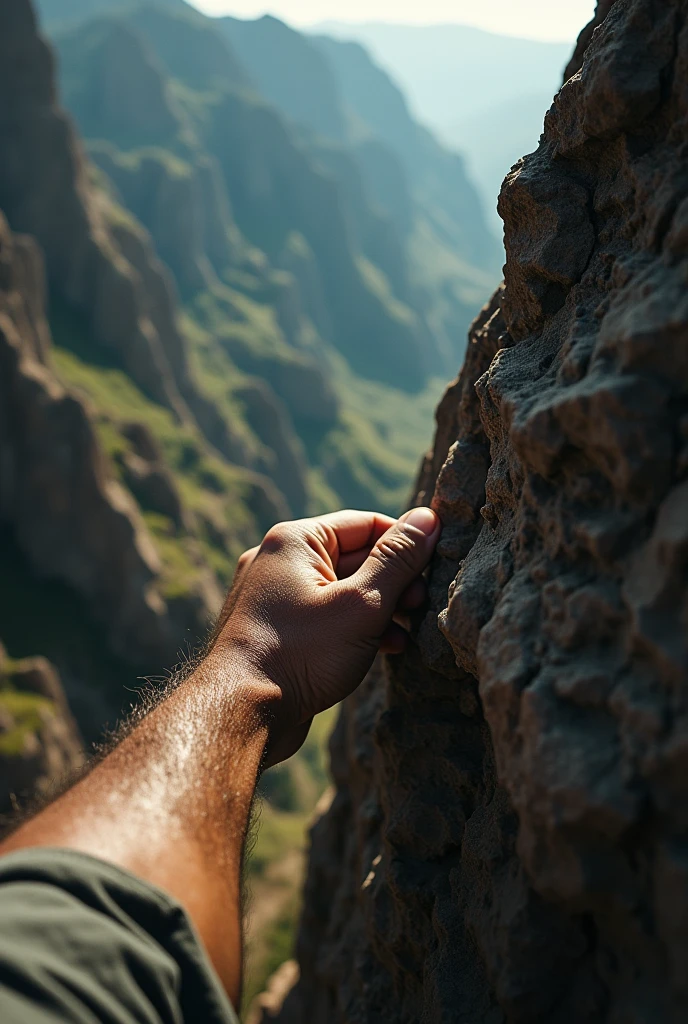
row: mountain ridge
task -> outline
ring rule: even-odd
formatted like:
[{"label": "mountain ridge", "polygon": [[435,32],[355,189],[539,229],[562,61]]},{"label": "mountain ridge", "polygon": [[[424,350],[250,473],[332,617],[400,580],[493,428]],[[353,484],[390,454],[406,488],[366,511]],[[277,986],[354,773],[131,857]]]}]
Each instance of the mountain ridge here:
[{"label": "mountain ridge", "polygon": [[[536,148],[541,134],[544,112],[559,86],[562,72],[570,57],[571,45],[502,35],[471,26],[453,24],[417,27],[390,23],[347,23],[328,22],[308,29],[315,34],[326,31],[340,39],[357,41],[367,47],[373,56],[403,88],[415,116],[431,127],[448,146],[463,153],[471,176],[479,189],[484,207],[490,217],[491,230],[502,230],[496,214],[496,200],[501,180],[523,154]],[[499,115],[502,107],[536,94],[547,98],[541,109],[533,108],[520,111],[517,105],[508,126],[510,136],[501,140]],[[488,158],[493,169],[485,177],[485,168]]]}]

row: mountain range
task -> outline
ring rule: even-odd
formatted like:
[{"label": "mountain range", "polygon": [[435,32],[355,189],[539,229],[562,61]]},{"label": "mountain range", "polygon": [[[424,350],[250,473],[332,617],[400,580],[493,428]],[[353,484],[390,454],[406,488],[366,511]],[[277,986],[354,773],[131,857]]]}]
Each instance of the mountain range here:
[{"label": "mountain range", "polygon": [[324,22],[312,31],[362,44],[377,63],[399,84],[407,97],[414,116],[433,129],[449,148],[456,148],[465,156],[469,173],[476,184],[492,231],[501,235],[501,225],[496,212],[497,197],[503,180],[511,166],[523,155],[536,149],[543,126],[543,117],[560,85],[562,72],[569,59],[572,44],[539,41],[506,36],[459,24],[416,26],[387,23]]}]

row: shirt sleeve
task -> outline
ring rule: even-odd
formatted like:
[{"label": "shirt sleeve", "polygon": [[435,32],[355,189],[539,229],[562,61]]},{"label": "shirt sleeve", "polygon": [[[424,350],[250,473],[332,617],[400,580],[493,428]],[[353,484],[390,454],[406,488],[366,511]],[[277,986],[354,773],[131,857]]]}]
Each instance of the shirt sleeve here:
[{"label": "shirt sleeve", "polygon": [[0,1021],[4,1024],[180,1024],[238,1024],[235,1013],[184,909],[165,893],[117,867],[76,852],[54,849],[29,849],[0,858]]}]

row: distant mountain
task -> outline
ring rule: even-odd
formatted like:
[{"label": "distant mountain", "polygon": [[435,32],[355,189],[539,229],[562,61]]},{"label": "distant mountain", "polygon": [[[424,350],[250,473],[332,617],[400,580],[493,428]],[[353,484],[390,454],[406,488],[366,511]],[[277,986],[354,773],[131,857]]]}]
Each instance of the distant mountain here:
[{"label": "distant mountain", "polygon": [[391,283],[405,281],[396,293],[417,312],[430,331],[430,346],[440,346],[444,359],[452,359],[457,337],[462,337],[467,313],[473,310],[486,276],[496,280],[501,270],[501,254],[495,238],[489,231],[476,189],[467,177],[463,158],[441,145],[429,131],[412,118],[402,92],[361,46],[323,37],[311,39],[269,16],[252,21],[224,18],[218,20],[262,94],[296,126],[302,128],[301,143],[339,181],[343,195],[361,211],[363,202],[368,206],[367,222],[372,223],[380,212],[388,217],[398,236],[396,246],[390,233],[378,222],[373,243],[365,241],[365,232],[356,232],[366,256],[381,268]]},{"label": "distant mountain", "polygon": [[[374,86],[391,96],[408,137],[386,141],[373,117],[367,122],[346,95],[346,77],[318,42],[268,18],[250,24],[209,18],[178,0],[99,0],[97,18],[71,0],[40,0],[57,50],[61,97],[85,139],[94,194],[113,219],[129,260],[143,260],[135,246],[147,245],[151,259],[162,260],[179,306],[165,305],[163,322],[174,335],[175,385],[204,436],[223,457],[267,478],[276,489],[271,500],[294,514],[339,503],[395,509],[403,502],[427,430],[437,376],[452,374],[460,360],[468,324],[497,276],[498,248],[489,235],[459,157],[448,152],[410,118],[398,89],[359,51]],[[155,378],[138,376],[134,344],[128,374],[156,398]],[[58,347],[74,345],[69,331],[55,330]],[[457,194],[466,205],[465,222],[455,216]],[[89,355],[85,337],[77,345],[80,357]],[[144,287],[154,288],[147,268]]]},{"label": "distant mountain", "polygon": [[[68,27],[85,20],[123,8],[134,5],[135,0],[36,0],[35,5],[40,16],[43,28],[52,31],[59,27]],[[172,11],[182,11],[188,6],[184,0],[154,0],[159,4]]]},{"label": "distant mountain", "polygon": [[550,43],[504,36],[463,25],[416,26],[372,23],[355,24],[327,22],[315,27],[312,32],[361,42],[405,91],[414,115],[434,129],[447,144],[460,150],[467,158],[469,171],[480,191],[485,207],[495,217],[498,180],[519,157],[537,147],[544,113],[561,82],[562,73],[570,54],[571,44]]},{"label": "distant mountain", "polygon": [[350,127],[334,75],[326,57],[313,45],[312,40],[275,17],[266,16],[255,20],[245,20],[229,17],[218,18],[217,24],[239,54],[260,92],[269,102],[296,123],[306,126],[314,132],[342,143],[349,140]]},{"label": "distant mountain", "polygon": [[496,200],[503,181],[511,167],[521,156],[533,151],[536,147],[543,128],[544,116],[551,105],[554,93],[551,88],[528,95],[506,98],[487,110],[472,115],[446,128],[444,135],[449,142],[466,152],[469,171],[480,189],[486,207],[492,215],[493,221],[501,229],[501,222],[496,211]]},{"label": "distant mountain", "polygon": [[533,94],[552,85],[553,92],[570,57],[571,43],[550,43],[494,34],[477,28],[456,24],[418,26],[377,23],[351,23],[325,22],[310,30],[317,34],[324,34],[362,42],[396,80],[408,95],[414,114],[431,126],[440,129],[491,108],[506,98]]},{"label": "distant mountain", "polygon": [[[382,141],[400,160],[420,212],[427,218],[438,237],[471,264],[491,269],[495,264],[495,246],[485,227],[484,217],[473,184],[467,178],[463,158],[440,144],[430,132],[413,118],[403,93],[385,71],[372,60],[367,50],[361,45],[321,36],[316,38],[316,44],[331,62],[343,97],[359,124],[366,126],[369,138]],[[382,176],[378,181],[376,193],[379,202],[386,203],[387,183]]]}]

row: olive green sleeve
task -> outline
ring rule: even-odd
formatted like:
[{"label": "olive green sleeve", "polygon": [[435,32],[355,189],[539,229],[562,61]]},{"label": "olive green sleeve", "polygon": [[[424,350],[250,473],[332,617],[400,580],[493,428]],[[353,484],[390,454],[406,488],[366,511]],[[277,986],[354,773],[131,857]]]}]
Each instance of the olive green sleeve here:
[{"label": "olive green sleeve", "polygon": [[168,895],[123,870],[85,855],[58,849],[34,849],[0,858],[0,1021],[4,1024],[173,1024],[237,1024],[234,1011],[183,908]]}]

